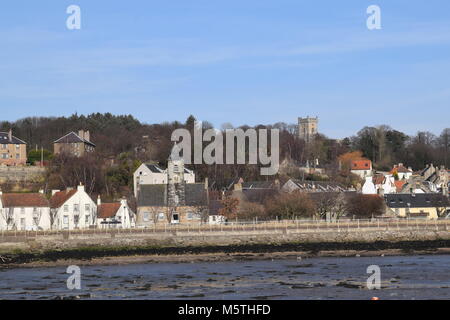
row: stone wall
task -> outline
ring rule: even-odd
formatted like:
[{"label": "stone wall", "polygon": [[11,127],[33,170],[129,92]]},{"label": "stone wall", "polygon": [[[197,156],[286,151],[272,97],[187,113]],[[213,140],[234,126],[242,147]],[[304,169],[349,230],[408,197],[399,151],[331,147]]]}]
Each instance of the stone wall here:
[{"label": "stone wall", "polygon": [[397,242],[406,241],[417,241],[450,240],[450,231],[427,231],[399,230],[371,231],[362,229],[358,231],[344,231],[338,232],[334,231],[320,232],[298,232],[294,230],[252,231],[245,232],[239,231],[193,233],[172,231],[167,233],[160,233],[154,234],[145,232],[141,233],[119,232],[117,230],[94,234],[61,232],[56,234],[41,236],[33,236],[33,232],[26,236],[6,236],[0,237],[0,252],[6,252],[18,249],[40,249],[44,250],[55,249],[64,249],[86,247],[122,247],[156,246],[167,247],[204,246],[221,246],[267,244],[279,245],[293,243],[373,243],[379,241]]},{"label": "stone wall", "polygon": [[42,179],[45,172],[45,168],[32,166],[26,167],[16,167],[0,166],[0,183],[13,182],[32,182],[37,180]]}]

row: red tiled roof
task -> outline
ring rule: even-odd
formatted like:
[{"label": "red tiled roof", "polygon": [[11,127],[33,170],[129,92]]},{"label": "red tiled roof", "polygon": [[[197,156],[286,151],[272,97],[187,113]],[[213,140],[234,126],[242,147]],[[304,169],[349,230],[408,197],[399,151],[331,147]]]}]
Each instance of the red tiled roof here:
[{"label": "red tiled roof", "polygon": [[102,218],[102,219],[114,217],[121,206],[121,203],[103,203],[98,206],[98,218]]},{"label": "red tiled roof", "polygon": [[371,160],[363,159],[359,160],[353,160],[351,163],[351,170],[370,170],[371,168]]},{"label": "red tiled roof", "polygon": [[397,180],[396,182],[395,180],[395,184],[397,191],[397,192],[401,192],[401,191],[403,187],[406,182],[406,181]]},{"label": "red tiled roof", "polygon": [[43,194],[39,193],[27,193],[29,194],[23,193],[24,194],[18,193],[8,193],[1,196],[3,207],[11,208],[12,207],[49,207],[49,203]]},{"label": "red tiled roof", "polygon": [[77,192],[77,190],[73,189],[74,190],[66,191],[68,190],[58,192],[53,195],[50,200],[51,209],[52,208],[59,208]]},{"label": "red tiled roof", "polygon": [[411,171],[407,168],[403,166],[397,166],[393,168],[390,172],[392,174],[396,172],[399,173],[404,173],[413,172]]},{"label": "red tiled roof", "polygon": [[383,183],[385,179],[385,176],[383,175],[375,175],[373,178],[373,183],[376,185],[384,184]]}]

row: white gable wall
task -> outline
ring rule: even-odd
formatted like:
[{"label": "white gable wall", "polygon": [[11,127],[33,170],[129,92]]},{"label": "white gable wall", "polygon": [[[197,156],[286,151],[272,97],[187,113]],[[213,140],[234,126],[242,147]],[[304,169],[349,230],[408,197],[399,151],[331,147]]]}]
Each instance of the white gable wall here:
[{"label": "white gable wall", "polygon": [[[130,208],[126,200],[121,200],[121,205],[115,216],[112,218],[103,219],[99,218],[97,220],[97,226],[100,228],[124,228],[122,229],[134,228],[136,225],[136,216],[134,212]],[[120,224],[101,224],[102,221],[110,222],[115,221],[120,221]]]},{"label": "white gable wall", "polygon": [[[50,207],[19,207],[7,208],[1,207],[0,230],[24,230],[29,231],[46,230],[50,229]],[[8,226],[6,219],[8,216],[12,216],[12,221]]]},{"label": "white gable wall", "polygon": [[75,194],[64,203],[61,207],[56,209],[55,228],[61,230],[86,229],[96,224],[96,216],[97,208],[96,204],[85,191],[84,186],[78,186]]}]

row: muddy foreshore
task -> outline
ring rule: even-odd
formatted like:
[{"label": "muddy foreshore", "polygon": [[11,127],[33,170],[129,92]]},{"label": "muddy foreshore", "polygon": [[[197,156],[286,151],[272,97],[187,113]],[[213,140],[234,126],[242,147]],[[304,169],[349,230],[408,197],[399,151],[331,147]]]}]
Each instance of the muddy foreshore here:
[{"label": "muddy foreshore", "polygon": [[18,251],[4,254],[0,254],[0,268],[35,267],[57,266],[70,264],[87,265],[105,265],[139,263],[150,263],[177,262],[181,263],[272,259],[278,259],[298,257],[317,257],[332,256],[337,257],[393,255],[450,254],[450,240],[422,240],[420,241],[406,241],[346,242],[288,243],[266,244],[250,244],[219,246],[165,246],[111,247],[97,246],[39,251]]}]

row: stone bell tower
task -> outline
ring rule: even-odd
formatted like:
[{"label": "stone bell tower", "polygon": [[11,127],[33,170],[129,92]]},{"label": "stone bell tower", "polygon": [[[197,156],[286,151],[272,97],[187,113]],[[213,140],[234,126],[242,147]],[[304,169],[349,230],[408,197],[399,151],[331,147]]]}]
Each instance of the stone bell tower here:
[{"label": "stone bell tower", "polygon": [[172,207],[183,206],[185,203],[185,194],[184,165],[184,161],[179,155],[179,147],[175,144],[173,148],[170,156],[168,160],[167,174],[168,176],[168,205]]},{"label": "stone bell tower", "polygon": [[299,138],[304,140],[305,142],[310,143],[314,138],[314,137],[318,132],[318,124],[319,120],[317,116],[315,118],[307,116],[306,118],[298,118],[298,132]]}]

